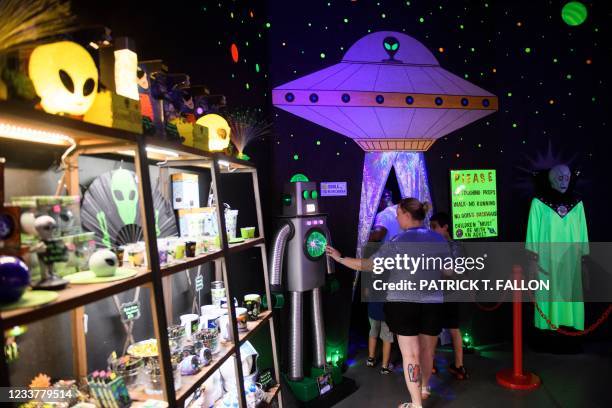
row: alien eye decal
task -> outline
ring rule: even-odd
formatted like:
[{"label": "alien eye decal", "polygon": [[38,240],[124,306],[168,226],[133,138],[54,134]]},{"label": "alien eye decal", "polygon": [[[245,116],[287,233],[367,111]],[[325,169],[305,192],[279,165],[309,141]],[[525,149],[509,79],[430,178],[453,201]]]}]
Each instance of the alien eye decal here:
[{"label": "alien eye decal", "polygon": [[136,193],[133,189],[131,192],[130,190],[129,196],[129,200],[132,201],[134,200],[136,196]]},{"label": "alien eye decal", "polygon": [[113,192],[116,200],[119,201],[123,201],[124,199],[123,193],[119,190],[114,190]]},{"label": "alien eye decal", "polygon": [[60,68],[59,72],[59,76],[63,85],[69,92],[74,93],[74,84],[71,77],[70,76],[67,72]]},{"label": "alien eye decal", "polygon": [[95,85],[95,81],[91,78],[88,78],[85,82],[83,86],[83,95],[86,96],[90,95],[94,90]]},{"label": "alien eye decal", "polygon": [[385,37],[383,41],[383,46],[389,57],[390,58],[383,61],[390,61],[397,62],[394,57],[397,52],[399,49],[400,44],[398,40],[394,37]]}]

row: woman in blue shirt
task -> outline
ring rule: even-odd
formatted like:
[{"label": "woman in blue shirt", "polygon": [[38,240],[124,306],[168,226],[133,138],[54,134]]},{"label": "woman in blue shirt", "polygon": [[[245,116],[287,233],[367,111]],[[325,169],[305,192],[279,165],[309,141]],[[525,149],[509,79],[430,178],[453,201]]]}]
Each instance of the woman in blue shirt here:
[{"label": "woman in blue shirt", "polygon": [[[412,402],[400,404],[399,408],[421,408],[423,400],[430,396],[430,389],[428,385],[432,370],[433,355],[438,336],[441,330],[440,321],[440,306],[443,301],[442,292],[394,291],[387,291],[387,301],[384,307],[385,319],[392,332],[396,333],[403,360],[404,376]],[[326,253],[336,261],[352,269],[364,271],[373,271],[375,257],[392,258],[407,255],[414,258],[421,257],[444,258],[450,255],[448,245],[443,237],[424,226],[426,215],[430,208],[429,203],[421,203],[417,198],[404,198],[397,206],[397,219],[400,226],[404,231],[394,237],[391,242],[369,259],[348,258],[342,257],[338,250],[328,246]],[[398,282],[409,275],[430,280],[441,278],[442,269],[431,270],[421,269],[409,274],[404,270],[390,270],[389,282]]]}]

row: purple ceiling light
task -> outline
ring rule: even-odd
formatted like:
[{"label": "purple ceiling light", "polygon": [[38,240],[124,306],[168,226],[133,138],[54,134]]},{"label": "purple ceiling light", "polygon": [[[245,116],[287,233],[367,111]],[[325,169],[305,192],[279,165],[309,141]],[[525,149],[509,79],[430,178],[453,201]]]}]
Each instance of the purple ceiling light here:
[{"label": "purple ceiling light", "polygon": [[358,41],[348,50],[340,63],[287,83],[273,89],[273,105],[353,139],[366,151],[425,151],[440,137],[492,113],[498,110],[498,100],[496,96],[440,67],[438,61],[425,46],[410,36],[397,32],[384,31],[367,35]]}]

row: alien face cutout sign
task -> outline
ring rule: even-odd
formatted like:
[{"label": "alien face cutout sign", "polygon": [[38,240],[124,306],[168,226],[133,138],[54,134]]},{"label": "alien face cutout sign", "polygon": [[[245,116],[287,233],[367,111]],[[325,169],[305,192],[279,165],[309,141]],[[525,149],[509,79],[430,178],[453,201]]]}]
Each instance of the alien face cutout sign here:
[{"label": "alien face cutout sign", "polygon": [[41,106],[46,112],[54,114],[84,115],[91,107],[96,96],[98,81],[98,71],[90,54],[83,47],[73,42],[65,41],[47,44],[36,47],[30,57],[28,71],[37,94],[41,99]]},{"label": "alien face cutout sign", "polygon": [[383,46],[385,50],[388,54],[389,55],[389,59],[384,61],[398,61],[393,58],[399,49],[400,44],[398,40],[394,37],[386,37],[383,41]]},{"label": "alien face cutout sign", "polygon": [[118,169],[112,173],[111,184],[112,194],[117,210],[124,225],[134,224],[136,222],[136,218],[138,205],[138,192],[134,173],[123,169]]}]

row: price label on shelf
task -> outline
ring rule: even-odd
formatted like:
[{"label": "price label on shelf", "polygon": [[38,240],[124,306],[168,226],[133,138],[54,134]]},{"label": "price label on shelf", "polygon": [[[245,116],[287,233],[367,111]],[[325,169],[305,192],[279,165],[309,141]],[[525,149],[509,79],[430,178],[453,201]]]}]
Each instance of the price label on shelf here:
[{"label": "price label on shelf", "polygon": [[261,384],[263,391],[267,391],[271,388],[276,385],[276,382],[272,374],[272,373],[271,369],[265,369],[261,371],[259,379],[259,383]]},{"label": "price label on shelf", "polygon": [[202,290],[204,286],[204,282],[203,275],[197,275],[195,279],[195,288],[196,292],[200,292]]},{"label": "price label on shelf", "polygon": [[122,321],[127,322],[139,319],[141,315],[140,308],[140,301],[132,301],[134,302],[129,302],[121,304],[121,317]]}]

